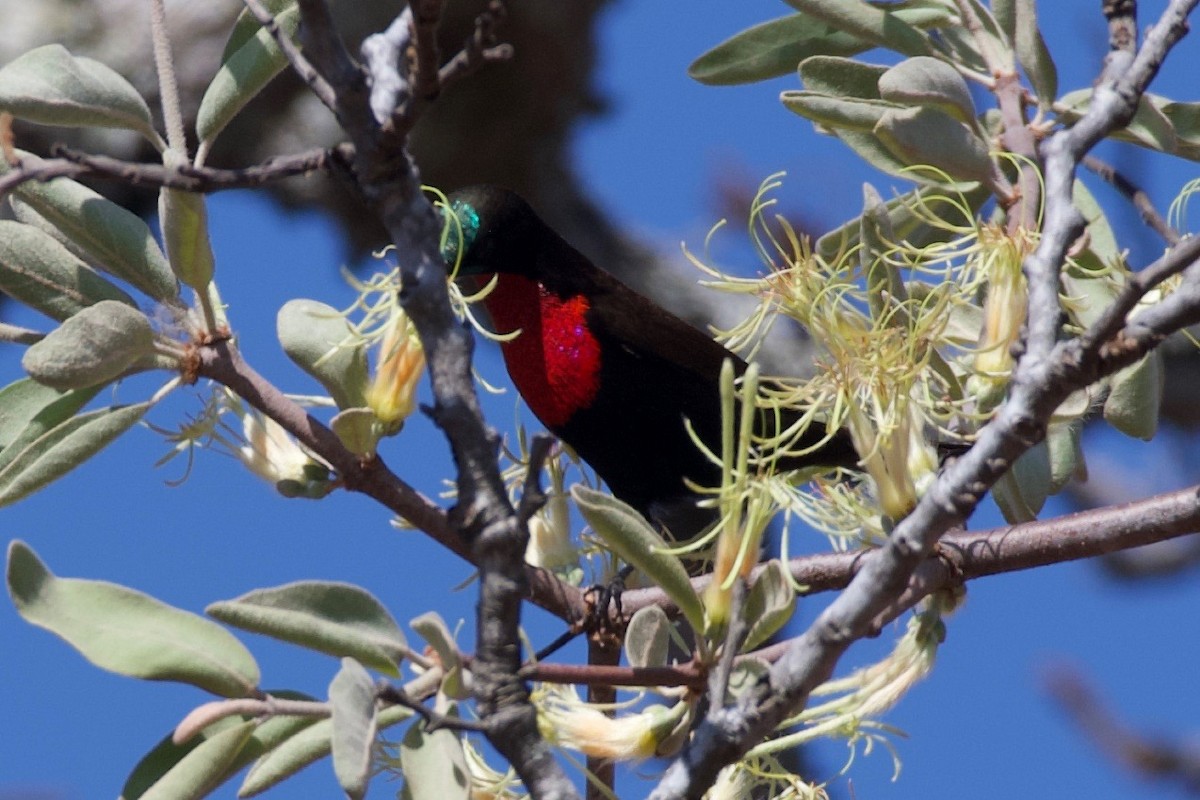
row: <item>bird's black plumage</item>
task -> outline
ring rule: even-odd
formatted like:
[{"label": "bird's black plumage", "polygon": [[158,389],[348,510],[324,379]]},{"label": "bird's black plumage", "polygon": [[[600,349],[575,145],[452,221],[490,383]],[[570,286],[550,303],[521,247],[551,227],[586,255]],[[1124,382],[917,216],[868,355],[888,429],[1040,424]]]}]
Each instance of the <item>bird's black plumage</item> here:
[{"label": "bird's black plumage", "polygon": [[[501,291],[485,302],[492,317],[519,318],[522,335],[542,338],[543,348],[505,346],[506,363],[522,396],[552,432],[575,450],[607,483],[613,494],[678,534],[691,532],[712,515],[695,509],[696,495],[685,486],[685,478],[701,486],[716,486],[721,473],[700,451],[686,432],[685,418],[710,449],[719,453],[721,424],[719,378],[724,361],[731,360],[738,375],[748,369],[745,361],[697,329],[631,289],[589,261],[540,220],[524,200],[506,189],[481,185],[450,194],[451,204],[463,227],[461,274],[490,275],[527,287],[526,292]],[[553,367],[565,347],[575,356],[574,342],[550,341],[549,336],[572,337],[549,316],[572,302],[599,351],[598,380],[593,391],[571,396],[575,402],[563,419],[537,394],[545,385],[529,376]],[[782,468],[854,465],[857,457],[847,434],[839,430],[814,454],[784,461]],[[567,369],[581,368],[579,382],[587,382],[587,358],[566,361]],[[811,428],[804,445],[814,445],[826,435],[820,424]],[[453,235],[447,254],[452,263],[456,252]],[[532,366],[527,360],[541,357],[546,363]],[[525,306],[519,309],[503,308],[504,304]]]}]

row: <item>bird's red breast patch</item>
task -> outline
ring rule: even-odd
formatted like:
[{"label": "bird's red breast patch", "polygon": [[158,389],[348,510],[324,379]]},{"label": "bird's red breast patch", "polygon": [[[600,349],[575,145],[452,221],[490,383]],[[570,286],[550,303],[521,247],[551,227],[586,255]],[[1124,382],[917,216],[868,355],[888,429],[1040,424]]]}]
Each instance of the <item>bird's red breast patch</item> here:
[{"label": "bird's red breast patch", "polygon": [[600,387],[601,347],[588,327],[586,317],[590,302],[582,294],[562,299],[534,281],[513,274],[502,274],[496,287],[484,302],[499,333],[506,333],[520,328],[521,334],[502,346],[507,368],[518,390],[536,416],[549,428],[562,427],[578,411],[591,405]]}]

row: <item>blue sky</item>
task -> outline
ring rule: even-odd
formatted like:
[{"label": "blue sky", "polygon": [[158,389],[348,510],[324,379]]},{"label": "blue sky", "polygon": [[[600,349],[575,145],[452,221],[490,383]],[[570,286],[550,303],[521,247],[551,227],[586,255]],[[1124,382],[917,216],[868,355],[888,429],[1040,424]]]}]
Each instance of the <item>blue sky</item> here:
[{"label": "blue sky", "polygon": [[[1200,605],[1200,583],[1184,578],[1139,587],[1114,587],[1092,565],[1080,563],[974,582],[965,605],[952,619],[935,671],[885,719],[910,735],[894,742],[904,768],[896,783],[886,751],[856,761],[850,773],[855,798],[1062,796],[1104,798],[1179,795],[1172,787],[1153,789],[1113,767],[1068,725],[1039,688],[1041,670],[1060,659],[1078,663],[1132,725],[1170,736],[1193,732],[1200,708],[1193,677],[1200,650],[1194,617]],[[338,494],[320,502],[285,500],[224,455],[201,452],[188,482],[174,489],[164,482],[181,476],[182,463],[151,469],[167,446],[149,431],[136,430],[74,474],[17,506],[0,510],[0,534],[28,541],[58,575],[114,580],[191,610],[262,587],[304,578],[342,579],[373,590],[401,622],[433,608],[451,623],[469,620],[459,641],[470,649],[474,587],[449,592],[471,574],[468,567],[416,533],[393,530],[385,512],[359,497]],[[613,114],[580,131],[576,167],[610,213],[666,252],[675,253],[681,240],[697,248],[713,221],[711,178],[730,163],[757,180],[780,169],[789,170],[784,200],[833,224],[856,213],[864,179],[888,193],[896,181],[858,171],[837,141],[821,136],[777,103],[778,92],[796,85],[792,77],[752,87],[706,88],[689,81],[684,69],[701,52],[744,26],[787,13],[785,4],[763,0],[718,3],[707,0],[682,13],[677,4],[624,2],[607,12],[602,32],[600,85],[613,102]],[[98,671],[51,634],[25,625],[6,601],[0,611],[0,798],[51,797],[66,800],[115,796],[131,766],[193,706],[208,699],[198,691],[166,684],[145,684]],[[283,356],[273,335],[275,312],[286,300],[301,295],[344,306],[353,296],[336,271],[344,252],[331,225],[313,214],[284,214],[250,193],[229,193],[211,204],[218,277],[247,359],[288,392],[315,389]],[[1106,35],[1093,0],[1058,0],[1052,43],[1064,89],[1090,84]],[[384,452],[390,466],[432,495],[451,469],[440,435],[418,418]],[[244,635],[264,669],[264,685],[322,693],[337,667],[333,660]],[[1161,207],[1196,171],[1194,165],[1146,157],[1131,162]],[[1168,65],[1160,91],[1188,100],[1198,44],[1189,40]],[[337,789],[327,764],[318,764],[279,797],[332,796]],[[194,395],[182,391],[153,413],[154,422],[168,427],[199,404]],[[901,632],[898,627],[852,650],[847,666],[876,659]],[[1119,442],[1118,461],[1159,463],[1157,446]],[[512,393],[487,403],[492,424],[509,429],[517,402]],[[845,751],[837,743],[820,747],[817,779],[834,777]],[[495,349],[484,345],[479,368],[494,382],[505,378]],[[0,375],[6,383],[17,375],[18,352],[0,348]],[[1151,239],[1130,228],[1135,264],[1155,250]],[[128,400],[150,393],[154,380],[123,385],[119,397]],[[542,641],[556,631],[534,611],[526,621]],[[803,600],[801,618],[810,621],[828,600]],[[36,315],[20,312],[6,321],[45,328]],[[995,525],[997,515],[984,508],[971,527]],[[834,778],[842,797],[851,796],[845,778]],[[1160,491],[1190,482],[1179,473]]]}]

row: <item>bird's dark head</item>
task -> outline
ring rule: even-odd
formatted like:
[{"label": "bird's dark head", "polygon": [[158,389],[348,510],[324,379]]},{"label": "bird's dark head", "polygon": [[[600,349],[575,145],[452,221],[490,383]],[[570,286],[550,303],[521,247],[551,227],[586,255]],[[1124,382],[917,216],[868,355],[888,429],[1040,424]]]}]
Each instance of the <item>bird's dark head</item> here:
[{"label": "bird's dark head", "polygon": [[534,263],[530,256],[545,227],[528,203],[514,192],[498,186],[480,185],[460,189],[448,195],[449,210],[454,216],[442,254],[450,268],[462,252],[458,270],[460,275],[476,275],[500,272],[526,274]]}]

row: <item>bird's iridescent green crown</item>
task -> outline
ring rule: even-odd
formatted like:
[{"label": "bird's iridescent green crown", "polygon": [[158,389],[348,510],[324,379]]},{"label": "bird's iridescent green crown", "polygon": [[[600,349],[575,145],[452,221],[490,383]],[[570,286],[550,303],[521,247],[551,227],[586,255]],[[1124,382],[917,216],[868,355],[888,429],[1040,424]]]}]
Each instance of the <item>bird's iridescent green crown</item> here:
[{"label": "bird's iridescent green crown", "polygon": [[[442,247],[442,255],[449,267],[453,267],[462,254],[462,261],[459,265],[460,270],[467,268],[466,256],[478,235],[481,224],[479,214],[472,205],[462,200],[453,200],[448,208],[443,207],[442,213],[447,216],[445,238]],[[449,214],[453,214],[453,218],[449,218]]]}]

